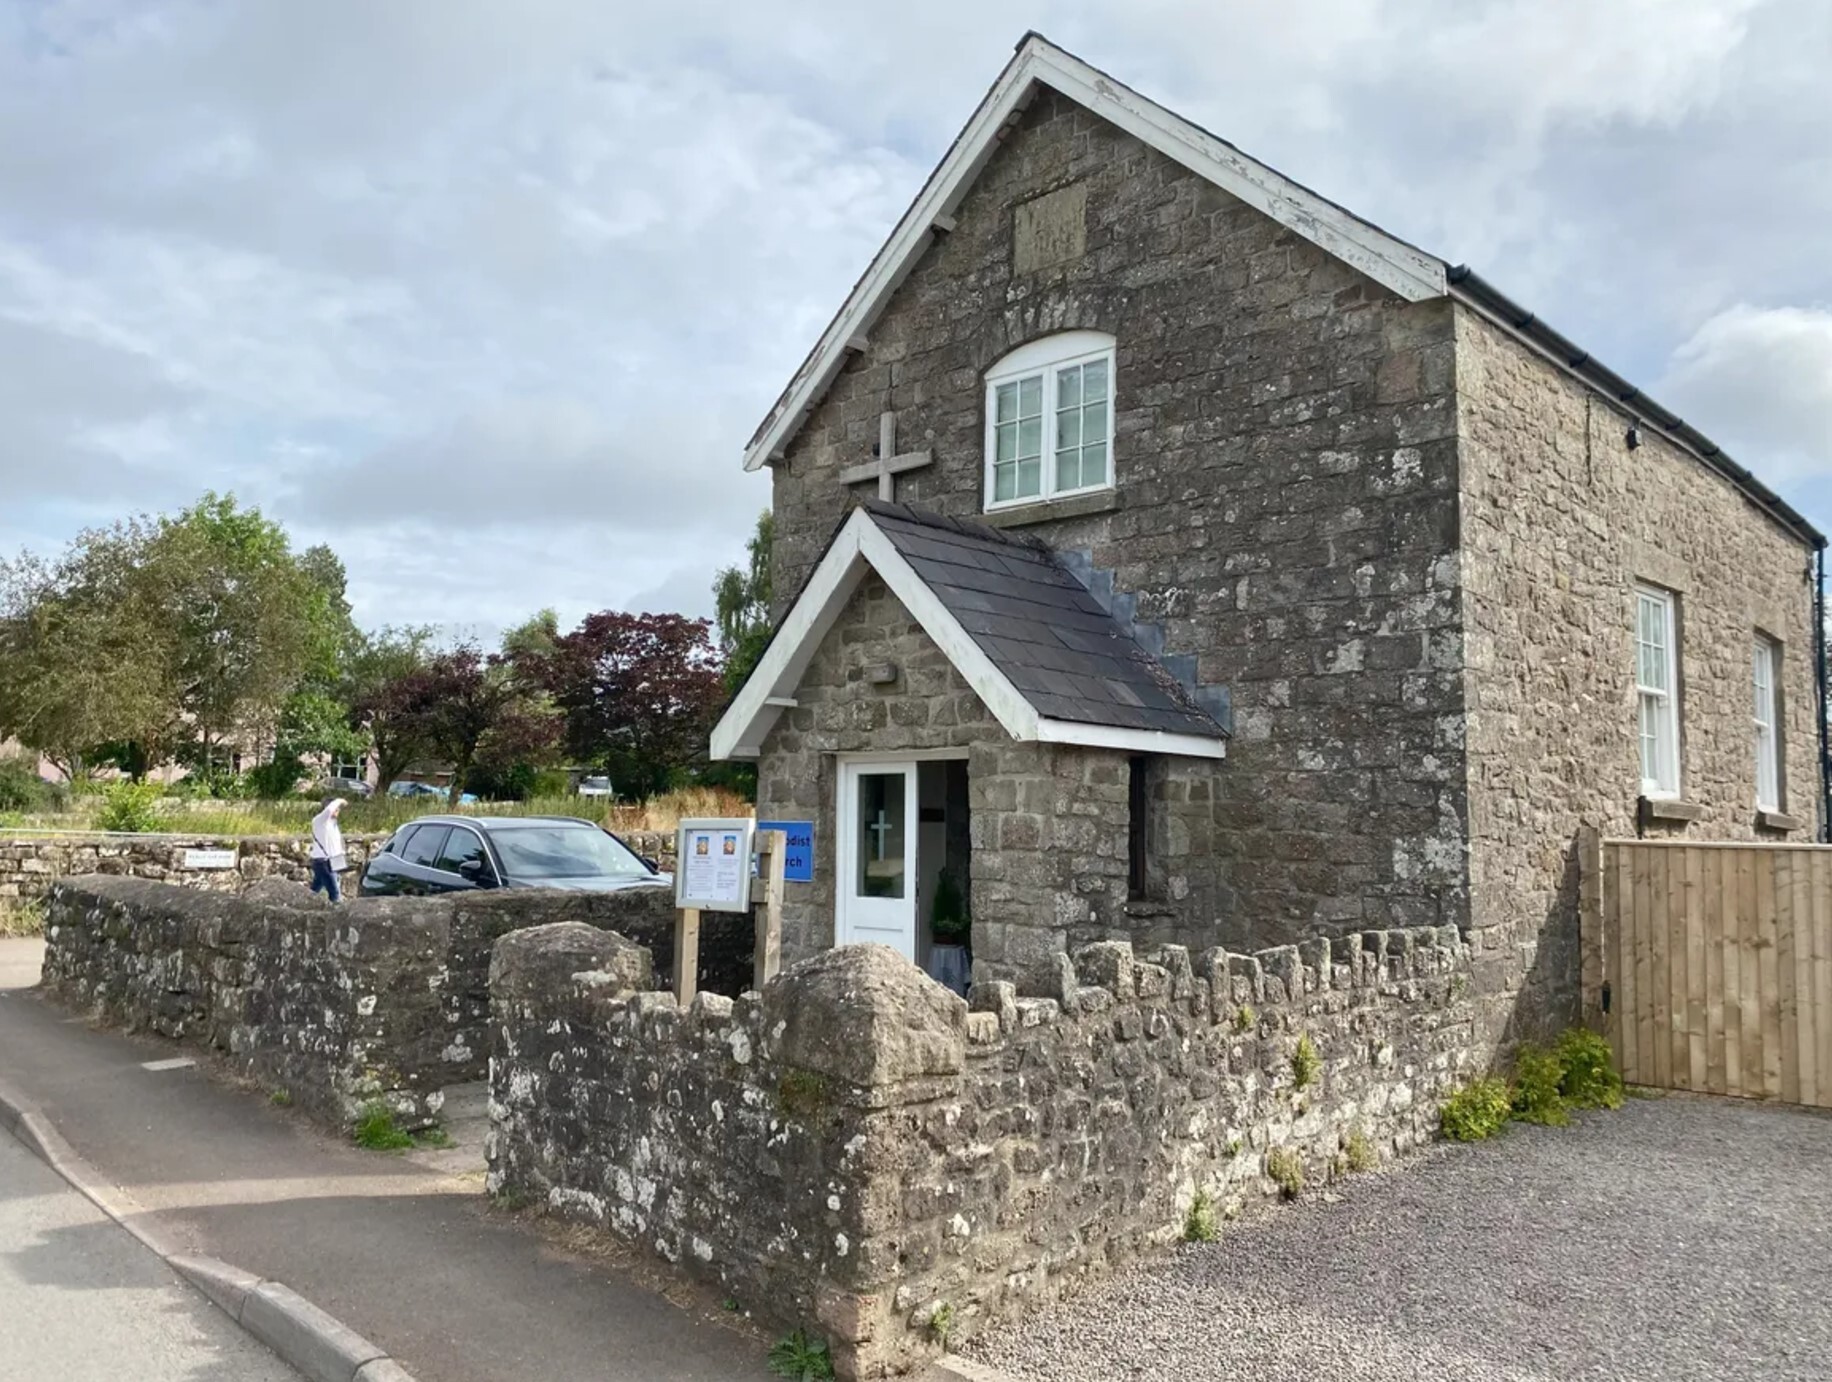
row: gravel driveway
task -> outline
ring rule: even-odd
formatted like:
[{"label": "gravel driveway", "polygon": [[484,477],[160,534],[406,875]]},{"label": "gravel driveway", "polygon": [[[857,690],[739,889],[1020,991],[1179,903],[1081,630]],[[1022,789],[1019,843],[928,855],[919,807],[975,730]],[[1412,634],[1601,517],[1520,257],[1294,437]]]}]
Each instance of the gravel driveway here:
[{"label": "gravel driveway", "polygon": [[1034,1382],[1147,1378],[1369,1382],[1602,1379],[1822,1380],[1832,1376],[1832,1118],[1795,1110],[1676,1096],[1630,1103],[1562,1130],[1518,1127],[1490,1145],[1438,1148],[1397,1172],[1357,1177],[1338,1187],[1342,1199],[1261,1212],[1226,1227],[1215,1245],[1183,1245],[1166,1258],[1130,1270],[1012,1331],[970,1342],[965,1352]]}]

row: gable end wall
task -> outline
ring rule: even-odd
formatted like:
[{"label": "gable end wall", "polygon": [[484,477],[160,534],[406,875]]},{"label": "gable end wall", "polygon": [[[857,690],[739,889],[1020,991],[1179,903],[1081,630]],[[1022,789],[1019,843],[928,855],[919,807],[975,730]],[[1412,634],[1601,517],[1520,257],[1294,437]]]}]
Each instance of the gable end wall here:
[{"label": "gable end wall", "polygon": [[[1313,245],[1066,99],[1044,91],[1015,126],[959,209],[957,226],[922,258],[774,471],[776,590],[786,608],[849,505],[871,487],[840,485],[838,471],[869,459],[882,409],[896,411],[898,450],[931,449],[935,464],[898,477],[897,498],[963,517],[982,513],[984,370],[1015,346],[1057,331],[1090,327],[1116,336],[1115,495],[1076,517],[1039,517],[1026,528],[1058,550],[1083,550],[1166,636],[1166,655],[1194,655],[1201,684],[1229,687],[1236,732],[1210,791],[1179,789],[1167,840],[1190,841],[1164,914],[1113,931],[1249,949],[1371,927],[1466,923],[1462,654],[1458,607],[1453,313],[1448,299],[1408,304]],[[1014,266],[1013,229],[1018,207],[1068,186],[1085,189],[1084,235],[1052,235],[1052,252],[1024,274]]]}]

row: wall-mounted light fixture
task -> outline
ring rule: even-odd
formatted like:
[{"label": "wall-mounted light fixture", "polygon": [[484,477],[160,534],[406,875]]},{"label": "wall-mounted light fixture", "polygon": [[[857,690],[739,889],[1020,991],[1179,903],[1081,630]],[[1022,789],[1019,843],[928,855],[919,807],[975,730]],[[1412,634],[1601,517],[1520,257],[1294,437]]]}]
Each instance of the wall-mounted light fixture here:
[{"label": "wall-mounted light fixture", "polygon": [[1625,439],[1629,450],[1637,449],[1641,444],[1641,436],[1637,422],[1632,421],[1627,431]]}]

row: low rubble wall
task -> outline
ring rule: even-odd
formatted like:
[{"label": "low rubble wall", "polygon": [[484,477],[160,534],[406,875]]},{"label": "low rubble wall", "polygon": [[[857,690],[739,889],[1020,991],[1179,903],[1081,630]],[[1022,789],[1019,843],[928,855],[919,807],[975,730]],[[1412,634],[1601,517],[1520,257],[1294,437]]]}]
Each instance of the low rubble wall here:
[{"label": "low rubble wall", "polygon": [[1381,932],[1246,955],[1165,947],[1141,963],[1127,943],[1097,943],[1065,958],[1055,998],[1019,998],[1008,984],[978,984],[964,1003],[882,946],[845,946],[792,966],[757,995],[697,997],[686,1011],[652,988],[650,957],[621,937],[566,924],[519,931],[498,941],[492,970],[491,1191],[603,1227],[713,1283],[776,1328],[808,1327],[829,1338],[842,1377],[902,1373],[992,1321],[1026,1313],[1066,1288],[1179,1237],[1194,1206],[1228,1218],[1248,1201],[1294,1191],[1293,1167],[1310,1187],[1430,1138],[1441,1098],[1483,1064],[1468,983],[1469,951],[1454,928]]},{"label": "low rubble wall", "polygon": [[[209,891],[238,892],[268,877],[308,884],[310,876],[309,839],[302,836],[228,837],[188,834],[0,831],[0,899],[32,900],[44,896],[58,879],[96,874],[143,878]],[[379,835],[345,836],[351,873],[345,876],[346,886],[353,887],[372,850],[387,837]]]},{"label": "low rubble wall", "polygon": [[[47,901],[44,986],[55,1000],[114,1024],[204,1046],[227,1057],[242,1074],[289,1095],[321,1121],[342,1126],[368,1101],[385,1101],[408,1128],[435,1122],[445,1086],[484,1079],[489,1061],[489,964],[495,942],[519,928],[563,921],[616,928],[666,952],[672,948],[672,894],[662,888],[610,893],[505,890],[424,898],[357,899],[335,908],[297,885],[273,878],[236,896],[126,877],[90,876],[57,882]],[[710,989],[736,992],[751,980],[750,918],[733,917],[702,931],[701,982]]]}]

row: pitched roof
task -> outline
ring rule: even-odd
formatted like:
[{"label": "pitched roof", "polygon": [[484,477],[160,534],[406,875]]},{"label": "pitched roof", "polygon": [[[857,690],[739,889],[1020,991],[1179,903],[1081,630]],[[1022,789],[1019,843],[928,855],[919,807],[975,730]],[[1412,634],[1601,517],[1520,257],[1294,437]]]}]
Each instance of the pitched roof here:
[{"label": "pitched roof", "polygon": [[1149,655],[1045,546],[980,525],[874,499],[865,505],[895,548],[988,658],[1042,715],[1051,719],[1220,738],[1224,732],[1208,714],[1196,707],[1166,668]]},{"label": "pitched roof", "polygon": [[1466,265],[1453,267],[1278,172],[1031,31],[1016,52],[757,429],[744,451],[746,471],[779,459],[854,352],[865,349],[869,330],[936,237],[952,227],[954,215],[1007,132],[1042,86],[1048,86],[1268,216],[1411,302],[1448,295],[1520,338],[1596,392],[1664,434],[1670,441],[1734,484],[1777,523],[1814,546],[1824,547],[1825,539],[1812,524],[1706,438],[1482,282]]},{"label": "pitched roof", "polygon": [[791,704],[808,663],[868,569],[877,573],[1014,739],[1204,757],[1224,757],[1226,733],[1045,546],[1028,539],[896,504],[872,501],[854,510],[839,528],[753,672],[712,733],[714,758],[754,757],[780,710]]}]

